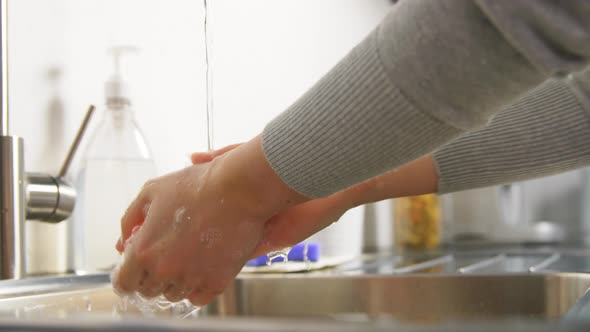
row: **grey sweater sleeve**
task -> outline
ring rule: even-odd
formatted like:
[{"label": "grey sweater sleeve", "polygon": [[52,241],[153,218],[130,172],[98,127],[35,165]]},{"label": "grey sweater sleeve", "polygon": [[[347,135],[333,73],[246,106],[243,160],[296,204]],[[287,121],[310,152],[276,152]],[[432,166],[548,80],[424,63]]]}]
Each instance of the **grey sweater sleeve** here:
[{"label": "grey sweater sleeve", "polygon": [[[322,197],[402,165],[434,150],[467,131],[485,125],[494,114],[511,104],[527,91],[540,84],[550,75],[567,73],[585,67],[590,56],[590,50],[577,45],[590,45],[590,2],[584,0],[558,1],[522,1],[520,6],[497,6],[486,1],[455,0],[451,1],[429,0],[406,0],[397,4],[375,31],[371,34],[292,106],[269,124],[263,134],[263,148],[268,162],[287,185],[308,197]],[[524,31],[536,31],[536,39],[530,41]],[[576,29],[561,29],[563,23]],[[539,10],[549,16],[537,15]]]},{"label": "grey sweater sleeve", "polygon": [[582,73],[571,77],[563,81],[553,79],[534,89],[510,107],[494,116],[489,125],[482,129],[462,136],[434,153],[434,158],[439,175],[439,194],[512,182],[550,175],[590,165],[590,69]]}]

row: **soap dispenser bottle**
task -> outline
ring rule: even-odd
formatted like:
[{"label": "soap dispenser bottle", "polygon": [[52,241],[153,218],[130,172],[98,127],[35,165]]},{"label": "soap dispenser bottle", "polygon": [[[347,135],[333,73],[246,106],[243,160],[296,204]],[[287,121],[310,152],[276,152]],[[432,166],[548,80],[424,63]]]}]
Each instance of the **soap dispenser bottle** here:
[{"label": "soap dispenser bottle", "polygon": [[79,273],[87,273],[110,270],[119,261],[119,255],[113,247],[120,235],[120,220],[125,210],[138,193],[142,185],[148,180],[156,176],[156,167],[146,140],[134,117],[128,84],[122,78],[120,64],[121,56],[138,50],[130,46],[113,47],[110,52],[113,58],[114,71],[105,85],[106,108],[102,114],[102,118],[88,145],[76,183],[77,190],[79,194],[78,201],[74,214],[73,229],[74,251],[72,249],[74,269]]}]

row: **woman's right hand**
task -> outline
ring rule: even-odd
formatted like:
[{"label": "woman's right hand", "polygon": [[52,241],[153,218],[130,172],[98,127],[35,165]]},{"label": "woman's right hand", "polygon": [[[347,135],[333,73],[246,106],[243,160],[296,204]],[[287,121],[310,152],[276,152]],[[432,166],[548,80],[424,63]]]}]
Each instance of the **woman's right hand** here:
[{"label": "woman's right hand", "polygon": [[[289,189],[269,166],[263,154],[260,139],[257,138],[232,152],[209,162],[195,165],[148,182],[121,221],[122,237],[116,247],[126,254],[118,274],[113,276],[113,286],[123,293],[139,292],[149,298],[163,293],[171,302],[186,298],[197,305],[204,305],[220,294],[239,272],[249,258],[255,255],[255,251],[264,237],[266,221],[278,213],[306,200],[306,198]],[[129,243],[131,237],[137,228],[141,228]]]}]

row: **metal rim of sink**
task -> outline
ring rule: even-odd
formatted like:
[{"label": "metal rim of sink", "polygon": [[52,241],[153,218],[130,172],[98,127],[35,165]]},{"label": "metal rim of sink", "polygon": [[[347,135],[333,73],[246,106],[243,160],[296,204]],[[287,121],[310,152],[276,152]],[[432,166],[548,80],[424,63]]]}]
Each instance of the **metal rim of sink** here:
[{"label": "metal rim of sink", "polygon": [[[465,318],[485,319],[497,316],[508,317],[516,313],[528,319],[546,318],[553,320],[560,318],[582,297],[590,286],[590,274],[576,273],[518,273],[514,274],[469,275],[453,274],[360,275],[320,275],[308,274],[288,275],[240,276],[219,298],[203,309],[202,316],[225,317],[322,317],[340,320],[369,321],[392,314],[401,321],[409,322],[430,321],[441,321],[447,318],[458,320]],[[50,302],[54,299],[77,298],[95,298],[103,301],[115,298],[107,274],[99,275],[59,278],[45,278],[30,280],[20,287],[12,288],[12,293],[4,289],[4,298],[0,299],[0,308],[37,302]]]},{"label": "metal rim of sink", "polygon": [[[292,274],[240,274],[233,284],[211,304],[202,310],[204,317],[304,317],[308,318],[323,317],[340,320],[371,321],[384,315],[391,314],[401,321],[440,321],[448,317],[452,319],[506,317],[516,313],[526,318],[555,320],[560,317],[582,297],[590,286],[590,273],[555,272],[572,258],[578,263],[590,256],[578,252],[572,253],[536,252],[477,253],[464,256],[453,254],[414,255],[405,260],[396,255],[381,255],[365,257],[330,270]],[[80,295],[107,304],[116,299],[111,287],[108,274],[41,278],[0,282],[0,308],[34,301],[48,301]],[[486,273],[497,268],[521,272]]]}]

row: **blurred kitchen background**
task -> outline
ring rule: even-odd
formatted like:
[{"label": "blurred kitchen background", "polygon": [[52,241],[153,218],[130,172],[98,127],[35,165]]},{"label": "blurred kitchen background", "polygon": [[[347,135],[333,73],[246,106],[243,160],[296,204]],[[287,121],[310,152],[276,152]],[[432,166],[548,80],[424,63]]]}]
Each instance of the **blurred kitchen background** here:
[{"label": "blurred kitchen background", "polygon": [[[112,68],[106,50],[113,45],[130,44],[140,47],[141,53],[125,58],[124,73],[131,86],[135,115],[151,147],[159,175],[188,165],[190,152],[207,150],[207,134],[203,2],[198,0],[13,0],[9,4],[9,34],[11,131],[25,138],[27,171],[56,173],[88,105],[96,104],[100,113],[104,108],[103,85]],[[212,41],[211,66],[213,81],[214,119],[214,147],[245,141],[260,132],[268,121],[289,106],[371,30],[387,12],[393,2],[389,0],[210,0],[209,22]],[[578,171],[562,175],[499,188],[488,188],[443,197],[443,241],[448,242],[554,242],[581,243],[585,237],[589,179],[586,172]],[[391,203],[385,202],[353,211],[334,227],[345,228],[337,236],[357,239],[358,250],[388,249],[392,240]],[[67,269],[67,223],[55,225],[27,222],[27,251],[43,252],[45,255],[29,255],[30,273]],[[71,176],[75,178],[77,166],[75,162]],[[344,247],[354,247],[349,241]]]}]

